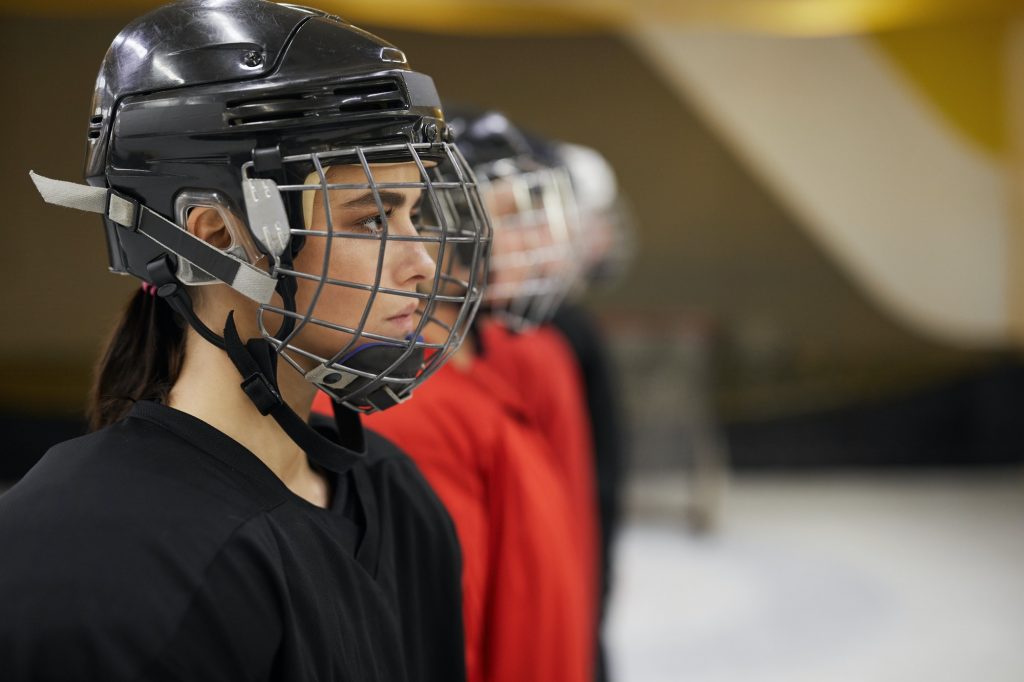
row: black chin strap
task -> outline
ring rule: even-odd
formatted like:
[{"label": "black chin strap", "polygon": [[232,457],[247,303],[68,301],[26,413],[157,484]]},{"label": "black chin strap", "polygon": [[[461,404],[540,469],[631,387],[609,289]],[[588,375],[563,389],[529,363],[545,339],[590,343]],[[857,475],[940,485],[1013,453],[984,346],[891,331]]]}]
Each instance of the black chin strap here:
[{"label": "black chin strap", "polygon": [[[231,312],[228,317],[224,332],[225,350],[242,377],[241,387],[262,415],[270,415],[294,442],[315,462],[334,471],[343,471],[360,461],[365,453],[365,449],[353,450],[339,445],[321,436],[294,412],[282,398],[278,389],[276,376],[277,354],[265,339],[252,339],[243,345]],[[350,422],[347,427],[354,428]],[[355,427],[361,428],[356,421]]]},{"label": "black chin strap", "polygon": [[219,348],[224,349],[224,340],[207,327],[195,313],[192,306],[192,300],[174,273],[174,267],[169,256],[165,254],[147,264],[147,273],[152,284],[157,287],[157,294],[203,338]]},{"label": "black chin strap", "polygon": [[[409,350],[406,346],[372,343],[360,348],[346,356],[342,361],[346,367],[376,375],[382,368],[390,367],[389,376],[396,379],[410,379],[415,378],[423,363],[423,350],[420,346]],[[334,401],[369,409],[384,410],[399,404],[404,400],[387,381],[380,381],[359,376],[345,386],[344,392],[334,390],[327,385],[320,388],[334,399]]]},{"label": "black chin strap", "polygon": [[[283,277],[278,280],[275,290],[281,297],[284,309],[292,312],[296,311],[295,298],[297,288],[297,281],[295,277]],[[283,315],[281,327],[275,334],[275,338],[282,341],[291,333],[296,324],[296,319],[291,315]],[[294,269],[291,250],[287,249],[280,257],[281,265],[287,269]]]}]

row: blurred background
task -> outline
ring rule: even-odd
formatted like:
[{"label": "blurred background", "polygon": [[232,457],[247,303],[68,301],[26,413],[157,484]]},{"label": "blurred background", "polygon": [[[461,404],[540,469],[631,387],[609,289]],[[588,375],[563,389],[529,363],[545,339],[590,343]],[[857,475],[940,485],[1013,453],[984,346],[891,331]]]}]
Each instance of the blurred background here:
[{"label": "blurred background", "polygon": [[[615,358],[628,415],[631,460],[609,628],[612,669],[625,682],[769,680],[1024,680],[1024,592],[1019,586],[1024,557],[1024,242],[1024,4],[1017,0],[318,0],[314,3],[390,40],[406,51],[414,68],[432,75],[445,99],[498,109],[539,134],[595,147],[612,162],[635,215],[636,254],[623,279],[588,295]],[[13,483],[51,444],[83,432],[81,410],[95,355],[135,281],[109,275],[98,219],[44,206],[29,182],[28,169],[67,180],[81,177],[89,103],[98,64],[111,40],[129,19],[160,3],[145,0],[4,2],[0,14],[0,38],[8,96],[0,111],[4,262],[0,348],[0,481]]]}]

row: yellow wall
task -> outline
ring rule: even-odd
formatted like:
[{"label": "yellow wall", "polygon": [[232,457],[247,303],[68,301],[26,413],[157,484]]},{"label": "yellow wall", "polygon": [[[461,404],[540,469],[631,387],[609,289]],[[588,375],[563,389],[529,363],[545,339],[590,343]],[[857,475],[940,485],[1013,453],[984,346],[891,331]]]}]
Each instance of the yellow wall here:
[{"label": "yellow wall", "polygon": [[1008,153],[1009,135],[1007,120],[1008,88],[1006,57],[1008,23],[1004,21],[977,21],[979,22],[936,25],[884,32],[872,36],[875,42],[904,74],[910,86],[916,88],[959,133],[992,156],[1003,158]]}]

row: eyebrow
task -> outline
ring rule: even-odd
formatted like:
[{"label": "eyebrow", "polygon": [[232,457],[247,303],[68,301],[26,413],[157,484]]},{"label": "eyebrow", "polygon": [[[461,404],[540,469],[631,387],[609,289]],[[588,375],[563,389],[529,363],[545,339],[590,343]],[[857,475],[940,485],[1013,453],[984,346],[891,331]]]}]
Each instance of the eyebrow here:
[{"label": "eyebrow", "polygon": [[[377,190],[380,199],[385,208],[397,208],[403,206],[406,200],[406,195],[400,192],[384,190]],[[369,191],[364,194],[343,204],[343,208],[358,208],[369,207],[376,208],[377,204],[372,191]]]}]

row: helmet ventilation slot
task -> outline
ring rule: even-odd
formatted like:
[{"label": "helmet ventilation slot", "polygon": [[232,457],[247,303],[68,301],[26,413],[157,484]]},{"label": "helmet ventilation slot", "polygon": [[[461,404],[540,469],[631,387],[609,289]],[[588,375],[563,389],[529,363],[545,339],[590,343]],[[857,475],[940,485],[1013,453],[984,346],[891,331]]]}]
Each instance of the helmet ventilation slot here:
[{"label": "helmet ventilation slot", "polygon": [[90,118],[89,123],[90,123],[87,135],[88,139],[96,139],[100,137],[102,129],[104,118],[102,115],[95,115]]},{"label": "helmet ventilation slot", "polygon": [[378,79],[299,92],[290,92],[250,99],[230,101],[226,106],[224,116],[229,126],[241,126],[288,121],[299,121],[320,118],[328,118],[406,109],[408,105],[405,95],[398,82],[392,79]]}]

